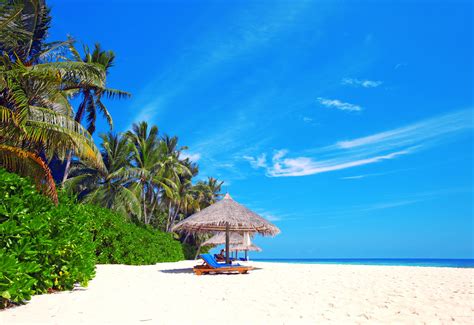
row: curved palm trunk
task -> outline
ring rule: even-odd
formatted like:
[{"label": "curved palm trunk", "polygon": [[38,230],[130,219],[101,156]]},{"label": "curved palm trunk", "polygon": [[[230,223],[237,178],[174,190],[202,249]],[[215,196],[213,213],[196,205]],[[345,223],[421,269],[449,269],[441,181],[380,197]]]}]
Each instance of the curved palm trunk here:
[{"label": "curved palm trunk", "polygon": [[179,203],[174,207],[174,211],[172,208],[172,206],[171,201],[169,205],[168,219],[166,228],[166,232],[171,232],[176,220],[176,218],[178,215],[181,204]]},{"label": "curved palm trunk", "polygon": [[168,216],[166,225],[165,230],[166,232],[170,232],[171,223],[172,215],[172,202],[171,199],[168,205]]},{"label": "curved palm trunk", "polygon": [[[85,110],[85,106],[89,96],[88,92],[84,94],[84,99],[79,106],[77,113],[76,111],[75,120],[76,122],[80,123],[83,117]],[[67,179],[70,171],[70,170],[73,152],[73,150],[69,150],[69,152],[67,158],[66,164],[63,177],[61,184],[62,186]]]},{"label": "curved palm trunk", "polygon": [[142,184],[142,195],[141,193],[142,198],[143,210],[144,223],[147,224],[147,215],[146,198],[146,193],[145,186],[146,186],[144,182]]},{"label": "curved palm trunk", "polygon": [[195,261],[198,257],[199,256],[202,245],[201,243],[200,243],[197,250],[196,249],[196,253],[194,257],[194,259]]}]

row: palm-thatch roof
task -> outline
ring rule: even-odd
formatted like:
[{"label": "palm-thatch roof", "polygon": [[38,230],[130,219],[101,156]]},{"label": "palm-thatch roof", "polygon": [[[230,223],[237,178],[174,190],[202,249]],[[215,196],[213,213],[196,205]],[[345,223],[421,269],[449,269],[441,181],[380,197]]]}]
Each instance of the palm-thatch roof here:
[{"label": "palm-thatch roof", "polygon": [[[212,237],[203,243],[202,246],[214,246],[218,245],[225,244],[226,240],[226,236],[225,232],[218,232]],[[229,242],[231,245],[236,244],[242,244],[244,240],[243,236],[236,232],[232,232],[231,234],[230,232],[230,240]]]},{"label": "palm-thatch roof", "polygon": [[230,251],[254,251],[261,252],[262,250],[261,248],[252,243],[253,244],[247,245],[242,244],[234,245],[230,246]]},{"label": "palm-thatch roof", "polygon": [[259,233],[263,235],[269,235],[273,236],[281,232],[279,228],[257,214],[233,200],[228,193],[223,199],[208,207],[198,212],[178,223],[173,229],[175,231],[198,232],[205,232],[226,231],[227,226],[229,231],[234,232],[240,232]]}]

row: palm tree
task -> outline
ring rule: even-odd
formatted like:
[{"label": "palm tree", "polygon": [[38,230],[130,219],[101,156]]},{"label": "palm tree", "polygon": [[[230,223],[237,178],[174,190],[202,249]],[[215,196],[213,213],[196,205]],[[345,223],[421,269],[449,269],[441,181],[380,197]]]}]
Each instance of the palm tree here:
[{"label": "palm tree", "polygon": [[102,155],[106,169],[102,171],[79,162],[74,164],[71,170],[71,178],[67,179],[64,185],[65,188],[76,193],[87,203],[91,203],[110,208],[123,214],[129,216],[131,215],[137,218],[141,218],[141,210],[140,201],[133,183],[129,179],[125,177],[125,171],[131,167],[131,144],[125,136],[109,133],[100,135],[102,142]]},{"label": "palm tree", "polygon": [[135,185],[139,188],[143,221],[146,225],[150,223],[154,211],[158,205],[160,196],[160,190],[163,189],[171,194],[174,185],[171,181],[164,178],[164,171],[161,167],[161,156],[159,148],[160,143],[158,135],[158,126],[152,126],[148,131],[148,125],[145,121],[132,125],[132,131],[127,131],[126,135],[132,146],[132,159],[133,167],[128,169],[127,173],[129,178],[134,179]]},{"label": "palm tree", "polygon": [[[44,41],[49,24],[49,11],[42,1],[31,1],[2,5],[0,11],[0,50],[2,54],[0,61],[0,165],[11,171],[33,178],[39,188],[57,202],[55,184],[46,161],[54,155],[64,158],[67,150],[74,149],[80,157],[102,170],[103,164],[99,151],[95,146],[90,135],[82,126],[70,117],[71,108],[67,99],[67,93],[63,88],[64,84],[70,84],[74,81],[84,83],[101,77],[105,73],[97,66],[82,62],[50,62],[43,59],[48,52],[52,53],[61,46],[61,42],[45,44]],[[20,36],[16,40],[15,33]]]},{"label": "palm tree", "polygon": [[193,211],[199,207],[198,202],[195,198],[193,194],[193,188],[192,184],[191,179],[186,177],[178,184],[176,191],[174,191],[172,196],[167,198],[168,204],[168,216],[166,224],[165,231],[171,232],[173,227],[175,223],[178,219],[180,213],[184,216],[189,212]]},{"label": "palm tree", "polygon": [[[129,93],[119,90],[106,87],[106,76],[113,65],[115,59],[115,55],[113,51],[102,51],[100,44],[96,43],[93,52],[90,52],[88,47],[84,47],[85,55],[83,59],[71,43],[70,48],[71,52],[76,61],[100,66],[104,69],[105,73],[102,78],[95,80],[91,83],[76,83],[66,87],[66,90],[73,92],[76,95],[82,95],[82,100],[75,115],[75,120],[80,124],[85,115],[88,122],[87,129],[90,134],[95,133],[95,125],[97,114],[97,110],[100,111],[107,121],[112,130],[113,124],[112,116],[102,101],[102,96],[104,95],[109,98],[119,98],[130,97]],[[68,155],[62,182],[64,183],[68,176],[73,153],[71,150]]]},{"label": "palm tree", "polygon": [[166,209],[166,204],[171,210],[179,195],[179,190],[183,177],[192,173],[184,162],[178,158],[181,148],[177,150],[177,138],[164,136],[161,140],[158,136],[158,127],[152,126],[148,132],[148,124],[144,122],[132,125],[132,131],[128,131],[126,134],[133,146],[133,163],[134,167],[129,170],[130,175],[135,179],[141,190],[142,208],[144,223],[149,224],[157,208]]},{"label": "palm tree", "polygon": [[26,0],[24,1],[2,1],[0,8],[0,47],[3,53],[16,58],[26,64],[31,64],[36,63],[57,48],[65,44],[65,42],[58,42],[46,43],[47,32],[51,23],[50,11],[45,4],[45,0]]},{"label": "palm tree", "polygon": [[194,193],[199,204],[200,210],[214,203],[222,196],[221,189],[224,182],[216,179],[212,177],[208,177],[207,181],[199,181],[194,187]]}]

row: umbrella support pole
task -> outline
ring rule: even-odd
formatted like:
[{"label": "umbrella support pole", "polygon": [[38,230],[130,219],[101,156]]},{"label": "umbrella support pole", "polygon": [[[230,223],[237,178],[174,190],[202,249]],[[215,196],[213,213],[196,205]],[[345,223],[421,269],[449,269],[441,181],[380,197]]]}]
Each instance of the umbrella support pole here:
[{"label": "umbrella support pole", "polygon": [[225,246],[226,252],[226,264],[228,264],[230,263],[229,254],[230,253],[229,250],[230,235],[229,232],[229,224],[226,224],[226,242]]}]

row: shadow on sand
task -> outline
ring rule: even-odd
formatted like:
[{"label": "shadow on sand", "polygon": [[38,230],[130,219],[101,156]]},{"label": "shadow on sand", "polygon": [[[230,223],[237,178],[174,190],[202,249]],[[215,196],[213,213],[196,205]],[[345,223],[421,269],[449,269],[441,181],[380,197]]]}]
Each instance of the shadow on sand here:
[{"label": "shadow on sand", "polygon": [[191,268],[182,268],[180,269],[174,269],[160,270],[159,272],[170,274],[191,274],[193,273],[193,269]]},{"label": "shadow on sand", "polygon": [[[179,269],[174,269],[160,270],[158,271],[164,273],[169,274],[190,274],[194,273],[192,268],[181,268]],[[250,271],[250,272],[254,271],[261,270],[261,268],[255,267],[255,268]],[[233,274],[237,275],[239,273],[226,273],[230,275]]]}]

